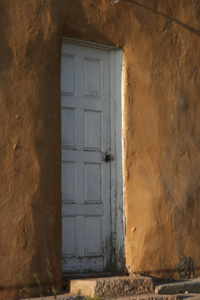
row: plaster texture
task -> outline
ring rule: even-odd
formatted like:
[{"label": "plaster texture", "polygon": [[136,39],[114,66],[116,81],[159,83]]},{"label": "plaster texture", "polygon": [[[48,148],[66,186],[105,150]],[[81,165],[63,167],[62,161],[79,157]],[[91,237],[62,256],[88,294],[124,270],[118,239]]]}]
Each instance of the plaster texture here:
[{"label": "plaster texture", "polygon": [[126,253],[126,265],[129,273],[141,273],[166,278],[173,276],[173,271],[182,259],[190,257],[195,268],[195,275],[199,275],[200,259],[199,255],[200,245],[199,233],[200,197],[200,100],[200,3],[196,0],[137,0],[122,0],[112,6],[109,0],[0,0],[0,139],[1,181],[0,246],[0,299],[18,299],[23,296],[21,282],[18,276],[20,272],[29,286],[32,295],[36,295],[33,273],[37,273],[44,288],[44,292],[49,289],[50,281],[47,274],[46,258],[50,260],[57,287],[61,285],[61,153],[60,86],[60,65],[62,36],[95,42],[123,48],[124,53],[124,108],[123,112],[124,190],[126,225],[125,247]]}]

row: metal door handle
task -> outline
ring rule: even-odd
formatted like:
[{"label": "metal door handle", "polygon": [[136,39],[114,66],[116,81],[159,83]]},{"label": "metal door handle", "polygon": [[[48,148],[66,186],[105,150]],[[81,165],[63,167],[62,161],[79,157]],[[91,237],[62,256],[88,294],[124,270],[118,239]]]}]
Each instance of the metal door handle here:
[{"label": "metal door handle", "polygon": [[104,160],[105,162],[109,162],[109,161],[113,160],[113,155],[106,153],[104,155]]}]

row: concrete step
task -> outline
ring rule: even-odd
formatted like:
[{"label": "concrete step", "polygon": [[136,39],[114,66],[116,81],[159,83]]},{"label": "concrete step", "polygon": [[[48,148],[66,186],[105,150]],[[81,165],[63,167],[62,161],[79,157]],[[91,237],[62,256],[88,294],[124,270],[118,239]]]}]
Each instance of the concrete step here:
[{"label": "concrete step", "polygon": [[152,278],[148,277],[136,277],[123,276],[119,277],[97,278],[88,279],[70,280],[70,292],[75,294],[93,297],[97,295],[100,297],[115,297],[131,295],[135,295],[153,293],[154,291],[154,284]]},{"label": "concrete step", "polygon": [[178,281],[174,283],[169,283],[156,285],[155,288],[155,293],[158,294],[176,294],[188,292],[189,293],[200,293],[200,280],[198,277],[197,279],[193,279]]}]

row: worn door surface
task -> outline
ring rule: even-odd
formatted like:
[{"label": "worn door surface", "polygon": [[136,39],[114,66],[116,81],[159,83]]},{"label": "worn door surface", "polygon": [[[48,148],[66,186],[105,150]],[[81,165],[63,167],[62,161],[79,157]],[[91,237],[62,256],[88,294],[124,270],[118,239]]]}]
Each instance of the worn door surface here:
[{"label": "worn door surface", "polygon": [[109,269],[110,241],[110,162],[104,162],[103,157],[105,153],[110,153],[109,88],[109,51],[92,48],[86,46],[64,43],[62,47],[61,72],[61,109],[62,131],[62,242],[63,264],[63,272],[72,273],[95,272],[101,272]]}]

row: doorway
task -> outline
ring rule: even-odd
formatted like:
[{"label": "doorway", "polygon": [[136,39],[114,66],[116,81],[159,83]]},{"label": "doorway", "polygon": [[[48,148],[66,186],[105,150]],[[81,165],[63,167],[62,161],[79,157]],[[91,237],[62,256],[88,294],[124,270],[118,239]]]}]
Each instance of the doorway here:
[{"label": "doorway", "polygon": [[124,243],[123,210],[122,144],[121,96],[122,66],[122,51],[104,46],[99,46],[92,43],[87,44],[80,41],[64,40],[62,47],[61,70],[61,116],[62,148],[62,261],[63,273],[95,273],[115,271],[120,272],[124,267]]}]

